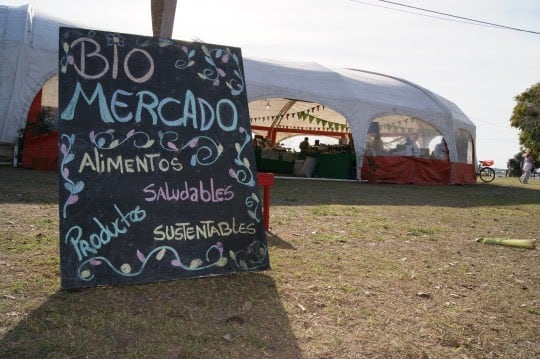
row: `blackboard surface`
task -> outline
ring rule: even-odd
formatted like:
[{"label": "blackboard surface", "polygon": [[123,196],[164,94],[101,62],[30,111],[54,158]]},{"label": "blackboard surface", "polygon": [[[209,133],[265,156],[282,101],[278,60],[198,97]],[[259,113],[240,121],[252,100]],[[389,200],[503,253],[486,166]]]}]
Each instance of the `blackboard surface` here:
[{"label": "blackboard surface", "polygon": [[253,150],[241,53],[238,48],[73,28],[60,28],[59,90],[60,245],[62,288],[73,288],[156,281],[268,269],[269,263]]}]

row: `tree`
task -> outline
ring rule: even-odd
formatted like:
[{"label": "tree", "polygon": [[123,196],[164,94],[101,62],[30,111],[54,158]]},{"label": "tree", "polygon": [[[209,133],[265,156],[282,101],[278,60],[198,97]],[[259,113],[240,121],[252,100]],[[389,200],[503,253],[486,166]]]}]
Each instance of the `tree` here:
[{"label": "tree", "polygon": [[519,95],[514,98],[517,102],[514,108],[510,120],[511,126],[520,129],[519,141],[524,147],[529,148],[536,154],[540,154],[540,83],[537,83]]}]

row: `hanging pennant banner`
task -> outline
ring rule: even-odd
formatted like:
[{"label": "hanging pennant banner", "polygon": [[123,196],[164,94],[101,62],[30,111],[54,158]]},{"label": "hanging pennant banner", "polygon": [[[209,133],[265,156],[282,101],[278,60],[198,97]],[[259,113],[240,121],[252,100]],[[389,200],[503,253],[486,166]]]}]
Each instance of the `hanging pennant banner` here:
[{"label": "hanging pennant banner", "polygon": [[268,269],[269,261],[256,174],[243,67],[240,48],[62,27],[59,34],[59,82],[60,252],[61,284],[63,288],[136,283]]}]

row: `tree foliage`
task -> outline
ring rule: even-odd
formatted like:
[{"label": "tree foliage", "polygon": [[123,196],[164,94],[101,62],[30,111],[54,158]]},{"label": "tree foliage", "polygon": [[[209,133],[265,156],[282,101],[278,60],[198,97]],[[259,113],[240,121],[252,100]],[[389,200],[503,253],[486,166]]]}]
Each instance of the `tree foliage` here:
[{"label": "tree foliage", "polygon": [[516,103],[510,120],[511,126],[520,129],[519,142],[525,147],[530,148],[538,155],[540,152],[540,83],[537,83],[522,93],[515,97]]}]

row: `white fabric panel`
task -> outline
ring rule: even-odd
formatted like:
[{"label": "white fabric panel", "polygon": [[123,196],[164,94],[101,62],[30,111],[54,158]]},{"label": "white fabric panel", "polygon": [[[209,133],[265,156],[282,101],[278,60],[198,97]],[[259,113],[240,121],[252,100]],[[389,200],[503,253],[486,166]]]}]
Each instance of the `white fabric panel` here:
[{"label": "white fabric panel", "polygon": [[[463,129],[470,133],[475,142],[475,126],[454,103],[428,90],[406,80],[386,75],[354,69],[331,69],[316,63],[289,63],[267,60],[244,58],[244,64],[248,101],[276,98],[303,100],[323,105],[335,111],[347,119],[354,140],[359,172],[364,151],[369,123],[378,117],[397,114],[419,118],[431,124],[441,132],[447,141],[451,162],[457,160],[455,136],[456,130]],[[16,142],[20,128],[24,127],[28,110],[35,96],[44,83],[58,71],[58,30],[61,25],[78,26],[62,20],[57,20],[34,9],[32,4],[18,7],[0,6],[0,142]]]}]

